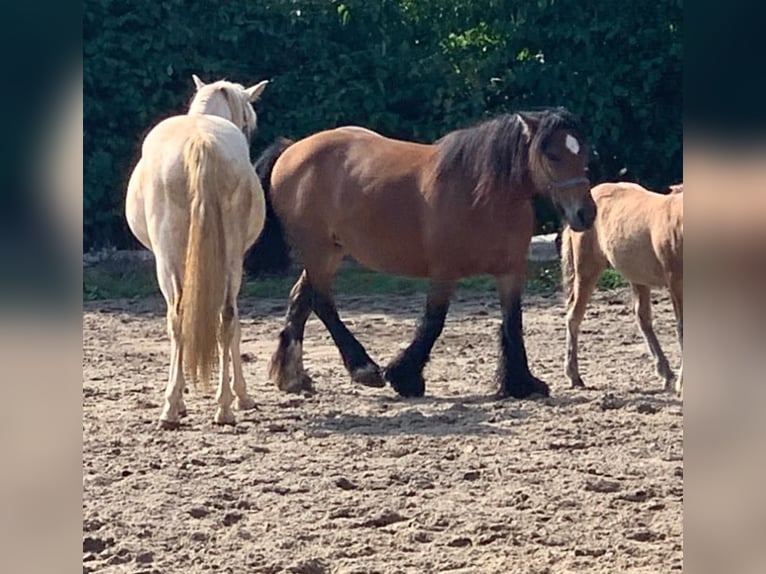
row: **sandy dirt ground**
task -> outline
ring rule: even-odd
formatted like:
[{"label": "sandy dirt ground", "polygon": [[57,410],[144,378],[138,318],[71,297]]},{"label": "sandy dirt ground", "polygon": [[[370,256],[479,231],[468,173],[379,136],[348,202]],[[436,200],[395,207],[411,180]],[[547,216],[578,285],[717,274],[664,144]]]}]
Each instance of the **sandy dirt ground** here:
[{"label": "sandy dirt ground", "polygon": [[[589,390],[569,390],[563,372],[564,328],[561,298],[526,297],[525,336],[533,372],[552,386],[551,399],[493,401],[491,383],[497,352],[498,303],[490,294],[460,293],[426,370],[426,397],[413,400],[399,399],[391,388],[369,389],[351,384],[329,336],[315,317],[310,319],[305,336],[306,365],[318,390],[314,396],[284,395],[268,382],[266,372],[285,308],[286,300],[246,300],[241,303],[245,376],[259,408],[238,414],[237,427],[213,426],[214,400],[191,391],[185,397],[190,414],[178,432],[156,429],[169,361],[163,306],[159,299],[135,302],[113,301],[86,304],[84,316],[83,572],[152,573],[190,572],[327,574],[418,573],[672,572],[682,569],[683,423],[681,401],[664,393],[632,316],[629,289],[596,293],[581,334],[581,370]],[[425,299],[423,295],[340,298],[341,314],[374,358],[383,365],[408,341]],[[656,331],[675,370],[679,360],[669,298],[657,292],[654,306]]]}]

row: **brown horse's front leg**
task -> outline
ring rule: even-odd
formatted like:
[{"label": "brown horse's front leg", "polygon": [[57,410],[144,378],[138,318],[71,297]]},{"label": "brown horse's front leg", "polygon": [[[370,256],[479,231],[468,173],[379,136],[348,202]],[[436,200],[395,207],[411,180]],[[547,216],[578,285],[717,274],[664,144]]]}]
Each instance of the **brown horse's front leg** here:
[{"label": "brown horse's front leg", "polygon": [[518,398],[526,398],[535,395],[549,396],[550,392],[547,384],[532,375],[528,366],[528,361],[523,339],[521,295],[524,274],[506,276],[496,279],[503,312],[503,319],[500,331],[500,355],[496,375],[496,380],[498,387],[497,398],[503,398],[511,397]]},{"label": "brown horse's front leg", "polygon": [[384,375],[398,394],[405,397],[419,397],[424,395],[425,389],[425,382],[421,372],[429,359],[432,348],[442,331],[450,302],[455,286],[455,282],[432,282],[429,288],[425,312],[418,326],[413,340],[409,346],[404,350],[386,367]]},{"label": "brown horse's front leg", "polygon": [[314,311],[328,330],[340,352],[345,366],[353,381],[366,386],[379,388],[385,386],[385,382],[381,376],[379,367],[369,356],[361,344],[348,329],[340,318],[332,297],[315,290],[312,302]]}]

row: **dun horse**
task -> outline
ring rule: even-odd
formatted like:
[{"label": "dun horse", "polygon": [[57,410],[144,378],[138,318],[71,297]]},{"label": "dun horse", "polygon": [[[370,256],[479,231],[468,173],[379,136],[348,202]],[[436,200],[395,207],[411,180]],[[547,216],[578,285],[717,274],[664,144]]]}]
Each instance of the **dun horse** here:
[{"label": "dun horse", "polygon": [[[592,226],[596,214],[586,174],[589,152],[574,116],[563,108],[508,114],[450,133],[432,145],[393,140],[361,127],[343,127],[318,133],[299,141],[279,140],[258,160],[262,183],[292,244],[306,266],[291,292],[286,321],[270,366],[270,378],[282,391],[295,392],[311,383],[303,369],[302,350],[305,322],[313,310],[333,337],[353,382],[381,388],[387,379],[401,396],[422,396],[426,390],[422,372],[442,328],[458,279],[486,273],[495,276],[503,315],[500,337],[501,354],[496,375],[500,397],[548,395],[549,387],[530,373],[522,335],[521,297],[527,268],[527,251],[534,228],[533,196],[548,195],[574,229],[583,230]],[[347,254],[365,266],[385,273],[430,278],[425,311],[411,343],[382,371],[340,319],[332,294],[332,282],[341,261]]]},{"label": "dun horse", "polygon": [[238,84],[222,81],[206,85],[194,75],[197,90],[187,114],[165,119],[152,129],[143,142],[140,159],[130,178],[126,200],[126,214],[129,227],[140,242],[154,253],[159,286],[167,304],[167,326],[171,344],[170,371],[160,423],[163,428],[176,428],[186,409],[183,399],[184,371],[206,391],[215,362],[220,362],[215,423],[230,424],[235,421],[231,406],[234,398],[229,382],[229,356],[233,367],[233,391],[238,409],[250,409],[255,403],[247,394],[240,358],[240,330],[237,305],[244,253],[262,231],[265,214],[264,194],[249,159],[249,141],[256,127],[256,115],[252,106],[266,86],[266,80],[246,89]]},{"label": "dun horse", "polygon": [[[611,265],[630,283],[633,291],[634,309],[638,324],[656,364],[657,373],[664,378],[666,390],[672,390],[675,377],[652,329],[650,290],[653,286],[669,288],[675,314],[679,344],[683,346],[683,187],[672,186],[669,194],[663,195],[649,191],[639,185],[631,183],[606,183],[594,187],[592,191],[598,214],[593,229],[579,233],[565,227],[562,237],[562,269],[566,306],[567,336],[566,374],[574,387],[584,387],[578,365],[578,332],[588,301],[600,277],[607,266]],[[682,391],[682,365],[674,388],[679,395]]]}]

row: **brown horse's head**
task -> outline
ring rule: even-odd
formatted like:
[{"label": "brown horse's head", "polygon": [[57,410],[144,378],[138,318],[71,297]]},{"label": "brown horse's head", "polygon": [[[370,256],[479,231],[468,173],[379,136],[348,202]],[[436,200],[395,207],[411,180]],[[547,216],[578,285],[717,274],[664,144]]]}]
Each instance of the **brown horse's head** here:
[{"label": "brown horse's head", "polygon": [[596,207],[590,192],[590,181],[587,174],[587,169],[589,158],[589,149],[580,132],[576,118],[563,107],[539,112],[521,112],[519,115],[526,126],[529,144],[528,159],[528,167],[530,178],[538,193],[550,198],[559,212],[572,229],[576,231],[583,231],[592,227],[596,214]]}]

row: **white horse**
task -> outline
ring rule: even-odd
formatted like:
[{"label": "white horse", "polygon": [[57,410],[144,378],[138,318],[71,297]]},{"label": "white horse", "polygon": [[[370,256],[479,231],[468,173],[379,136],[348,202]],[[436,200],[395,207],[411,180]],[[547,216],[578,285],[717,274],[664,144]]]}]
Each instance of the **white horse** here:
[{"label": "white horse", "polygon": [[[249,88],[225,80],[205,85],[195,74],[194,79],[197,90],[186,115],[173,116],[160,122],[149,133],[142,144],[141,157],[130,178],[126,199],[126,214],[129,227],[138,240],[154,254],[159,286],[167,304],[167,324],[171,345],[170,371],[160,423],[161,428],[177,428],[186,411],[183,399],[184,373],[204,390],[209,390],[209,381],[215,363],[219,362],[219,380],[216,396],[218,407],[214,420],[219,424],[235,424],[232,406],[236,394],[236,408],[249,410],[256,405],[247,393],[240,358],[240,330],[237,299],[241,284],[243,256],[262,231],[265,217],[264,194],[249,158],[249,141],[256,128],[256,115],[252,105],[261,95],[267,83],[263,81]],[[233,390],[229,382],[229,356],[233,366]]]}]

